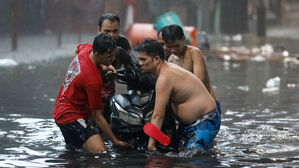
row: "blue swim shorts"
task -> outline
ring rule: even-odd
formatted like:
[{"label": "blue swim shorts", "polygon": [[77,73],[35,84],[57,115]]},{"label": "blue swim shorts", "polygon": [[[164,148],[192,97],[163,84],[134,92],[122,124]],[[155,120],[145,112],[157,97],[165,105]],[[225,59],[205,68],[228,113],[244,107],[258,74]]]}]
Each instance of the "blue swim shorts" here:
[{"label": "blue swim shorts", "polygon": [[206,114],[195,122],[195,123],[188,126],[183,125],[181,124],[179,128],[179,144],[184,146],[185,149],[197,148],[201,148],[206,149],[209,147],[219,131],[221,123],[221,115],[217,108],[212,111]]},{"label": "blue swim shorts", "polygon": [[220,101],[216,100],[215,99],[216,106],[217,104],[217,109],[220,113],[221,115],[221,105]]}]

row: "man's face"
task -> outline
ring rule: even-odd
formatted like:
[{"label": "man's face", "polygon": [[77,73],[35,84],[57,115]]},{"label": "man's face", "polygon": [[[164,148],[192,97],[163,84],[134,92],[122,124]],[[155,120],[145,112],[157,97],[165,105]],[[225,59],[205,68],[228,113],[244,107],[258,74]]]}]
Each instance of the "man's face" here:
[{"label": "man's face", "polygon": [[108,66],[112,64],[111,63],[115,60],[115,57],[117,49],[115,49],[111,52],[107,52],[102,54],[100,54],[96,52],[96,62],[97,66],[101,64]]},{"label": "man's face", "polygon": [[171,54],[170,50],[166,47],[165,43],[162,38],[162,33],[160,33],[157,40],[163,47],[164,51],[164,55],[166,62]]},{"label": "man's face", "polygon": [[98,30],[98,34],[105,33],[109,34],[114,40],[117,40],[119,36],[119,25],[117,21],[112,21],[107,19],[103,21],[101,29],[99,26]]},{"label": "man's face", "polygon": [[170,51],[170,53],[178,56],[183,51],[184,47],[184,40],[174,40],[176,41],[171,41],[165,44],[166,48],[168,48]]},{"label": "man's face", "polygon": [[147,53],[142,52],[138,52],[139,63],[140,67],[143,72],[149,72],[149,74],[152,70],[154,66],[154,63],[153,58],[147,55],[145,54]]}]

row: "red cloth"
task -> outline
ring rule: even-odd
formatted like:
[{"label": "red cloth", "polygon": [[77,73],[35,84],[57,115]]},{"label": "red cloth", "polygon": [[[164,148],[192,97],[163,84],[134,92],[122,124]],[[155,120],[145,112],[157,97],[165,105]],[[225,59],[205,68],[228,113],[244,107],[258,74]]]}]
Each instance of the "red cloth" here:
[{"label": "red cloth", "polygon": [[101,70],[94,65],[89,56],[92,49],[92,44],[80,44],[77,48],[78,53],[71,63],[67,71],[64,81],[62,85],[56,101],[53,113],[53,118],[57,123],[64,124],[72,122],[79,118],[88,118],[92,116],[91,111],[97,109],[103,109],[102,97],[101,92],[103,85],[101,77]]}]

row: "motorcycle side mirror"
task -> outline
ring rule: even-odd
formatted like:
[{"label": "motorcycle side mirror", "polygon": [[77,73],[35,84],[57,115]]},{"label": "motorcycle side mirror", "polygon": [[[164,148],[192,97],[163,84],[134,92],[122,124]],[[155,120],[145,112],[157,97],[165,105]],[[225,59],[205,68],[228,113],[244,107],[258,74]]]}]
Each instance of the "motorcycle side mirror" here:
[{"label": "motorcycle side mirror", "polygon": [[121,63],[126,64],[132,64],[132,60],[130,55],[122,48],[121,47],[117,47],[117,51],[116,56],[118,58]]}]

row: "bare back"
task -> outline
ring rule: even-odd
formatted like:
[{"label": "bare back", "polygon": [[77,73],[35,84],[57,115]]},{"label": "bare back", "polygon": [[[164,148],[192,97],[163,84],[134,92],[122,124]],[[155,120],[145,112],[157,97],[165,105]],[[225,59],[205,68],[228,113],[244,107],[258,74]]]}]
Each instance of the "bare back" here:
[{"label": "bare back", "polygon": [[[186,124],[189,124],[195,121],[202,116],[207,113],[215,109],[216,105],[213,99],[201,81],[195,75],[188,71],[176,65],[171,63],[165,62],[165,65],[161,67],[160,73],[158,77],[156,86],[164,85],[168,85],[170,98],[174,112],[177,117],[177,119]],[[156,89],[161,92],[163,92],[163,90]],[[157,96],[159,94],[157,91]]]}]

